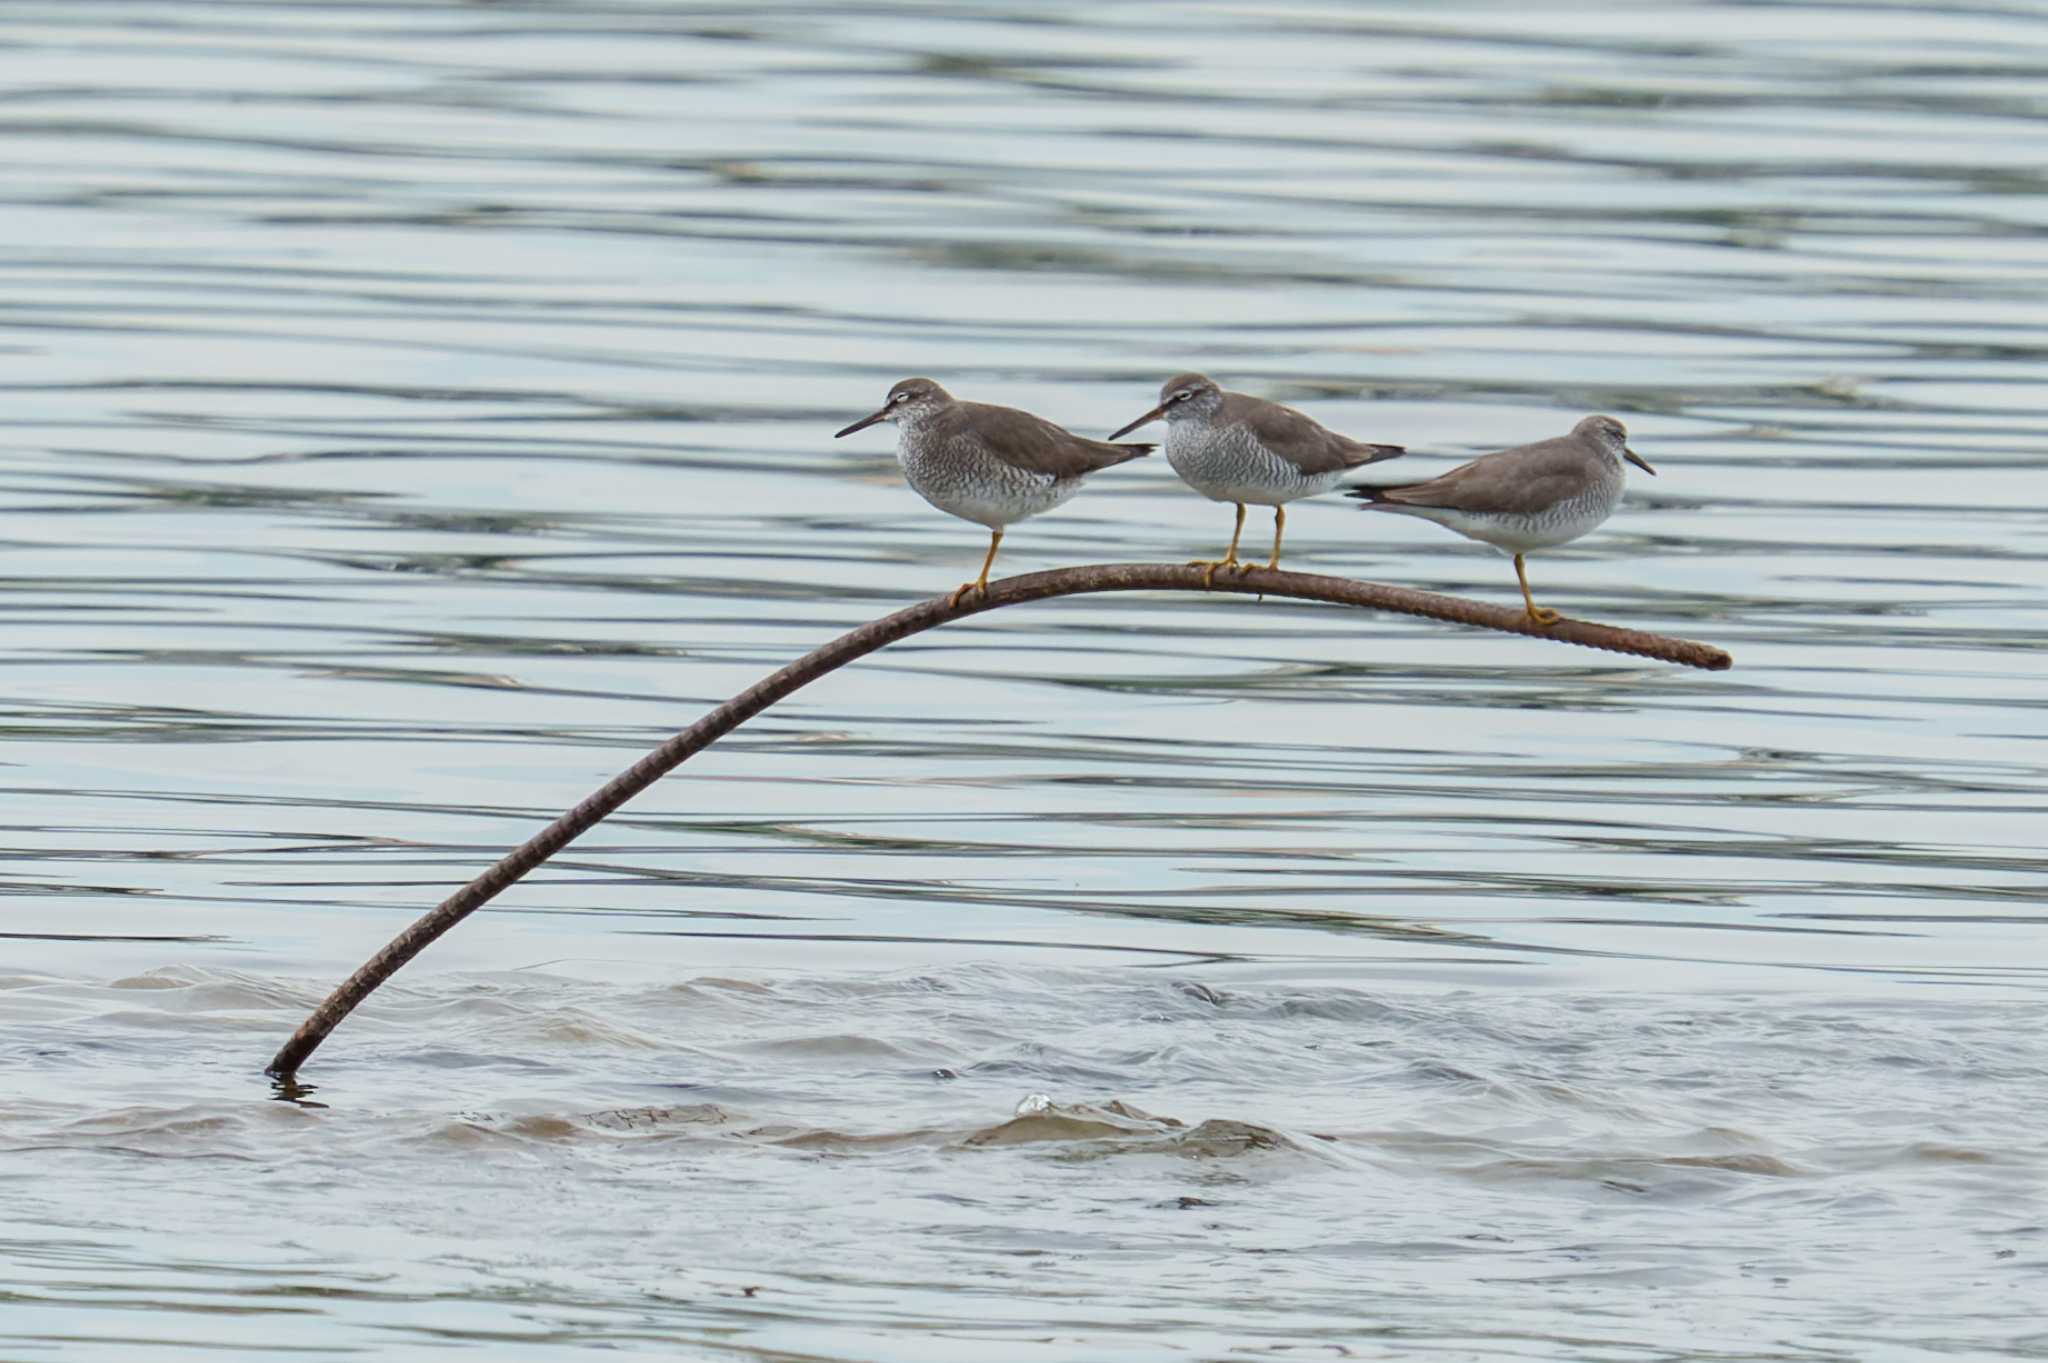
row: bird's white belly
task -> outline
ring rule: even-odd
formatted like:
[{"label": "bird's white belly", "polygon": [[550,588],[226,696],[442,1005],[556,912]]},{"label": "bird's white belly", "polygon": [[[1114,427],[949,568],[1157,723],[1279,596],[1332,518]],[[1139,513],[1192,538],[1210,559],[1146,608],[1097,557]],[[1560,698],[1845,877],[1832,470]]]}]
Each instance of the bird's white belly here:
[{"label": "bird's white belly", "polygon": [[1558,503],[1539,512],[1524,514],[1473,513],[1443,508],[1397,508],[1402,511],[1428,519],[1469,538],[1484,542],[1511,554],[1526,553],[1566,544],[1596,529],[1610,517],[1620,497],[1594,494]]}]

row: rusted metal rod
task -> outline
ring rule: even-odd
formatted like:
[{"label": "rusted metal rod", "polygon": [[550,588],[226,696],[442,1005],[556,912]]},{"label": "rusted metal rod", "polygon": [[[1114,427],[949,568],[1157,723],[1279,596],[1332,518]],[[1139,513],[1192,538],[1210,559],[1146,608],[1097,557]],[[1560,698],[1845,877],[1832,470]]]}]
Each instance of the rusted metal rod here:
[{"label": "rusted metal rod", "polygon": [[507,889],[668,772],[772,704],[822,676],[898,640],[985,611],[1056,597],[1105,592],[1160,590],[1237,593],[1326,602],[1443,620],[1711,670],[1730,668],[1731,655],[1709,645],[1566,618],[1550,626],[1537,625],[1519,606],[1490,604],[1395,586],[1263,568],[1217,576],[1212,587],[1205,586],[1202,567],[1187,565],[1133,564],[1074,567],[1002,579],[956,605],[945,594],[861,626],[784,667],[726,702],[646,755],[401,932],[322,1002],[269,1062],[268,1073],[287,1081],[345,1017],[384,981],[457,923]]}]

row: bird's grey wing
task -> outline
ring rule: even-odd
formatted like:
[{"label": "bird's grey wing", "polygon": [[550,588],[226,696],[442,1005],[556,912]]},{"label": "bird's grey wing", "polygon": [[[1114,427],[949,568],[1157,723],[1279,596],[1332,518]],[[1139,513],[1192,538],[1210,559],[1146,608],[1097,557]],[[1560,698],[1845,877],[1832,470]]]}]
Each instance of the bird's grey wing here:
[{"label": "bird's grey wing", "polygon": [[1250,431],[1260,444],[1308,475],[1334,473],[1388,459],[1404,453],[1404,446],[1363,443],[1329,430],[1306,415],[1274,403],[1247,399],[1233,413],[1227,405],[1224,416],[1234,417]]},{"label": "bird's grey wing", "polygon": [[960,434],[971,434],[989,455],[1012,468],[1062,479],[1082,476],[1150,453],[1156,446],[1149,444],[1117,444],[1077,436],[1051,422],[1021,410],[963,403],[955,406],[971,410],[960,413]]},{"label": "bird's grey wing", "polygon": [[1587,450],[1569,437],[1560,437],[1483,456],[1426,482],[1359,489],[1360,495],[1374,503],[1395,507],[1448,508],[1480,514],[1515,514],[1541,509],[1569,497],[1585,485]]}]

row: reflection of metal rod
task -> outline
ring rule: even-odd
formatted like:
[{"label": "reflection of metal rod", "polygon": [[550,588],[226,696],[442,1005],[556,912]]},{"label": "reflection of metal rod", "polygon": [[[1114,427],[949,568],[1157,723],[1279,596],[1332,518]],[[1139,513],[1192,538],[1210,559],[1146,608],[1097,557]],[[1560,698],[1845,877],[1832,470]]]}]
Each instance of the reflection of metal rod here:
[{"label": "reflection of metal rod", "polygon": [[[644,757],[411,925],[348,978],[310,1015],[270,1062],[269,1074],[288,1081],[341,1020],[396,971],[462,919],[494,898],[675,767],[764,709],[811,682],[886,645],[954,620],[1007,606],[1067,595],[1140,590],[1205,590],[1201,566],[1135,564],[1073,567],[1000,580],[953,606],[948,593],[859,627],[783,668],[721,705]],[[1714,670],[1730,668],[1731,655],[1708,645],[1570,619],[1547,626],[1537,624],[1520,606],[1495,605],[1410,589],[1328,576],[1252,568],[1216,577],[1213,591],[1319,601],[1426,617]]]}]

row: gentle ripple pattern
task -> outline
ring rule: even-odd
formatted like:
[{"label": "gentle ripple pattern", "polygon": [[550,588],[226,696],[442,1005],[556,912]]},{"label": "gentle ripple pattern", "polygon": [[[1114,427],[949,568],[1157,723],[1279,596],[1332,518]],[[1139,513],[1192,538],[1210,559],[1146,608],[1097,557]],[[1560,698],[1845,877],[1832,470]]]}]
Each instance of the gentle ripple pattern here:
[{"label": "gentle ripple pattern", "polygon": [[[2047,953],[2048,663],[2048,12],[2033,4],[1341,2],[1038,4],[17,0],[0,15],[0,1068],[0,1358],[644,1353],[735,1359],[1769,1359],[2048,1357]],[[1404,476],[1614,411],[1658,470],[1602,531],[1532,565],[1539,597],[1569,612],[1728,646],[1738,668],[1716,677],[1419,622],[1247,599],[1084,598],[1017,609],[900,645],[789,701],[678,772],[408,970],[318,1056],[301,1102],[275,1101],[257,1069],[321,993],[412,916],[701,710],[832,635],[968,576],[984,542],[901,487],[886,432],[829,438],[908,373],[1103,435],[1189,366],[1412,451]],[[1005,567],[1215,554],[1230,523],[1153,461],[1115,470],[1005,542]],[[1291,564],[1506,601],[1513,572],[1477,545],[1326,498],[1290,515]]]}]

